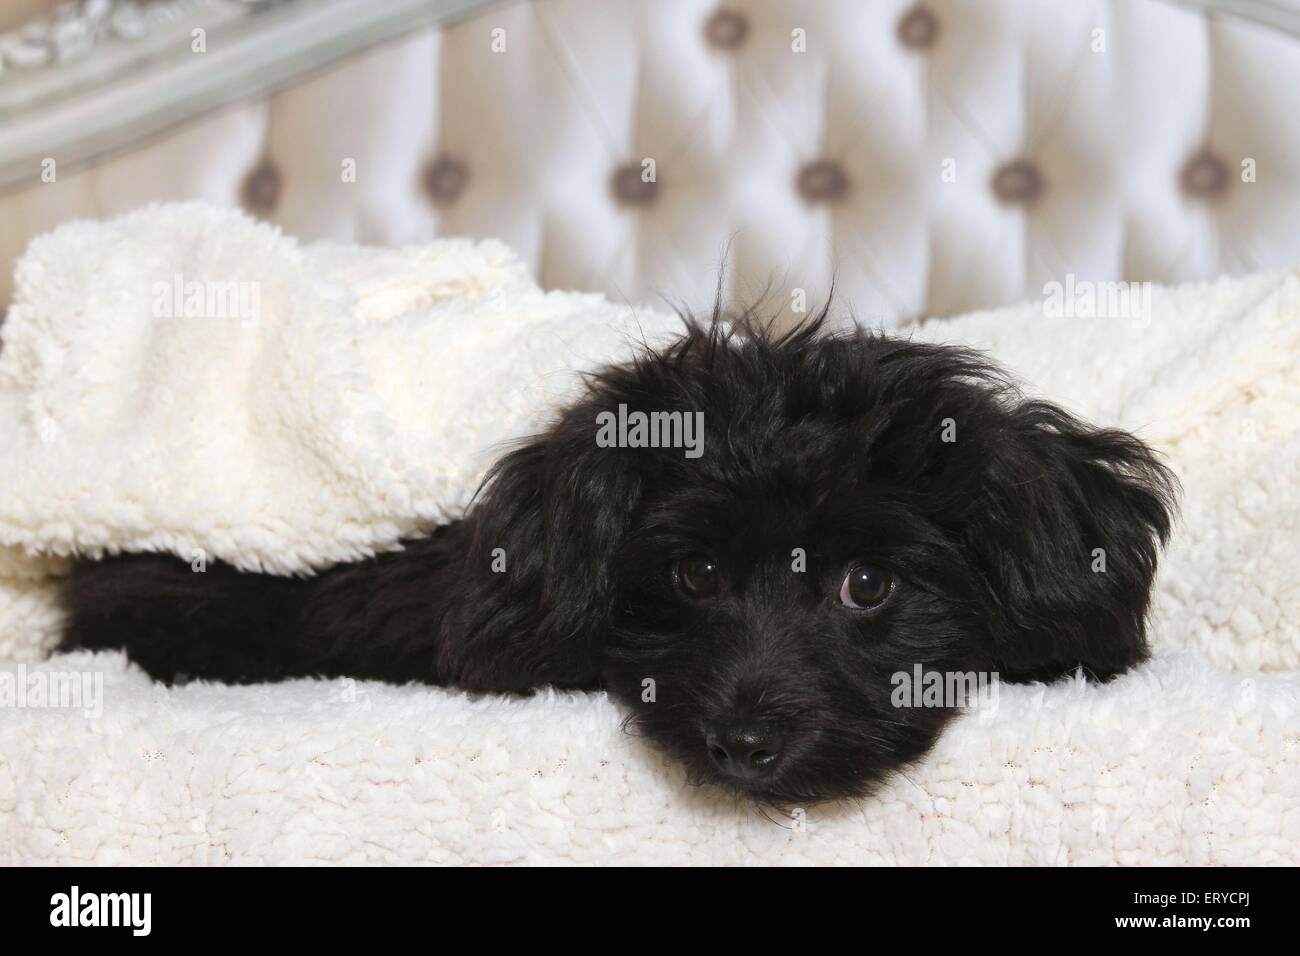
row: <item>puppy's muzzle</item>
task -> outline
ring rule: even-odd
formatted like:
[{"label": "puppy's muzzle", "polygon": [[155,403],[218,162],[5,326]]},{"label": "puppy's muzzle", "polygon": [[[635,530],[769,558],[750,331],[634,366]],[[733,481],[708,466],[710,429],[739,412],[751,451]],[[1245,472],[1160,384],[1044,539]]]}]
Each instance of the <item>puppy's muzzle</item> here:
[{"label": "puppy's muzzle", "polygon": [[747,720],[721,720],[709,722],[705,730],[705,743],[711,760],[721,772],[734,778],[750,781],[758,780],[770,775],[779,761],[784,744],[784,733],[775,725]]}]

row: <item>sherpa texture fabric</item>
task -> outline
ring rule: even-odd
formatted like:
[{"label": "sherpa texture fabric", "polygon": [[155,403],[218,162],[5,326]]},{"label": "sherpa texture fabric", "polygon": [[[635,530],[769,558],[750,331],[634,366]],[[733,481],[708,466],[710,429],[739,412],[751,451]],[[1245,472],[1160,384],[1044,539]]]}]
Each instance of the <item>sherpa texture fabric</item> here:
[{"label": "sherpa texture fabric", "polygon": [[536,429],[550,408],[580,381],[563,373],[625,358],[638,338],[661,339],[681,326],[676,317],[615,307],[596,295],[540,292],[515,256],[501,243],[448,240],[398,251],[299,245],[274,228],[218,207],[182,204],[148,208],[111,222],[75,222],[34,241],[16,268],[16,296],[4,326],[0,371],[0,433],[6,437],[6,467],[0,471],[0,544],[51,555],[117,549],[205,552],[245,568],[289,574],[369,555],[411,533],[460,513],[500,442]]},{"label": "sherpa texture fabric", "polygon": [[[326,863],[1300,863],[1300,559],[1296,544],[1300,464],[1300,278],[1289,272],[1162,290],[1128,318],[1051,318],[1041,303],[922,325],[918,336],[986,347],[1038,393],[1098,422],[1131,428],[1164,451],[1184,486],[1183,516],[1162,569],[1153,621],[1156,660],[1106,685],[1001,686],[993,705],[959,719],[930,755],[866,800],[772,812],[685,784],[679,771],[621,728],[621,716],[603,695],[541,694],[526,700],[481,698],[421,687],[316,680],[261,687],[158,687],[116,654],[41,657],[57,625],[49,584],[67,552],[142,547],[206,552],[247,566],[294,572],[389,546],[398,535],[457,513],[503,440],[534,429],[577,386],[576,372],[672,333],[672,319],[587,296],[541,294],[500,244],[453,241],[394,251],[300,245],[233,212],[192,205],[151,208],[109,224],[73,223],[36,242],[21,265],[0,361],[0,658],[12,661],[0,675],[0,863]],[[184,280],[259,282],[259,315],[219,325],[155,314],[156,284]],[[74,706],[51,706],[42,696],[73,680],[89,691]]]}]

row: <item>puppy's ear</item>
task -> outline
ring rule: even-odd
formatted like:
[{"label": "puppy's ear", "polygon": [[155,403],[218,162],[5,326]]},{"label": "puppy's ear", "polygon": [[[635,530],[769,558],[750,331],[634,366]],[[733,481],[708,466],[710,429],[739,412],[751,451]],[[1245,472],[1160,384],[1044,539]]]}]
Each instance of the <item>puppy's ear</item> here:
[{"label": "puppy's ear", "polygon": [[641,483],[628,450],[597,446],[597,414],[607,404],[591,397],[568,410],[557,425],[504,457],[489,474],[483,494],[465,519],[465,558],[453,612],[446,618],[437,667],[443,678],[465,688],[498,692],[524,692],[540,686],[587,688],[597,686],[599,646],[611,608],[611,564],[640,498]]},{"label": "puppy's ear", "polygon": [[1007,410],[999,427],[981,439],[990,443],[982,490],[968,515],[968,549],[989,590],[992,612],[992,665],[1009,680],[1049,680],[1080,667],[1103,681],[1148,657],[1145,622],[1160,549],[1168,538],[1178,483],[1147,446],[1128,432],[1092,429],[1054,405],[1024,401]]}]

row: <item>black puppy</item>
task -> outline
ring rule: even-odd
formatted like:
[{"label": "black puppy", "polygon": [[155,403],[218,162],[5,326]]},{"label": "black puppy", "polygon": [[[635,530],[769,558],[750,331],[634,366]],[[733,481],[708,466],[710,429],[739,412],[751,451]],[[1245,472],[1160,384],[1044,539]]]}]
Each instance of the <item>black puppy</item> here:
[{"label": "black puppy", "polygon": [[[242,573],[218,564],[196,574],[185,560],[157,555],[127,555],[77,565],[64,590],[67,647],[121,647],[155,678],[253,682],[309,675],[429,682],[488,692],[527,692],[538,687],[605,688],[631,710],[638,728],[686,765],[693,779],[725,783],[752,797],[789,802],[856,795],[932,746],[955,707],[897,707],[895,674],[993,672],[1008,681],[1049,680],[1080,669],[1104,680],[1147,658],[1144,622],[1160,546],[1169,534],[1176,482],[1144,444],[1126,432],[1092,429],[1051,404],[1022,399],[998,371],[973,352],[858,332],[826,334],[823,314],[792,333],[776,334],[752,325],[692,324],[677,343],[592,375],[588,391],[550,429],[502,458],[466,517],[381,556],[302,579]],[[609,446],[596,436],[621,405],[624,411],[702,413],[703,449]]]}]

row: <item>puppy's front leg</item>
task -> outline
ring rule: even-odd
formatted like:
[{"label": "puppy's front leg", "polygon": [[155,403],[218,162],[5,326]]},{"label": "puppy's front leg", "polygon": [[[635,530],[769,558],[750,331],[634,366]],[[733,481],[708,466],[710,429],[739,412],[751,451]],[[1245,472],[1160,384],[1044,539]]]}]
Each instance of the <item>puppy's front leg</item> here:
[{"label": "puppy's front leg", "polygon": [[285,623],[295,616],[308,583],[298,579],[243,573],[215,561],[199,572],[177,557],[158,554],[126,554],[77,563],[62,586],[61,601],[65,614],[62,650],[122,648],[154,678],[169,683],[198,678],[235,682],[281,679],[291,674],[291,653],[284,641]]},{"label": "puppy's front leg", "polygon": [[359,562],[336,566],[307,579],[243,572],[216,561],[197,571],[180,558],[156,554],[130,554],[77,563],[62,589],[65,624],[62,648],[120,648],[155,678],[170,683],[199,678],[233,683],[270,681],[302,676],[352,677],[403,682],[439,682],[434,663],[434,648],[444,608],[439,580],[455,559],[452,528],[440,528],[427,538],[404,542],[404,549]]}]

